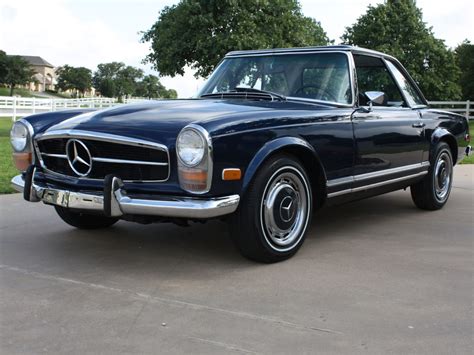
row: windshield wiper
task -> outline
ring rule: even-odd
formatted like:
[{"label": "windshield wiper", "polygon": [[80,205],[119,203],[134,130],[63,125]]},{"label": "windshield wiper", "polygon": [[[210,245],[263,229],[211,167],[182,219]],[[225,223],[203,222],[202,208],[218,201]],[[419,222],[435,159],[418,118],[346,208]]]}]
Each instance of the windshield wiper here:
[{"label": "windshield wiper", "polygon": [[283,95],[282,95],[269,91],[262,90],[253,88],[245,87],[236,87],[232,90],[229,91],[232,92],[251,92],[267,94],[273,97],[282,101],[286,101],[288,99]]}]

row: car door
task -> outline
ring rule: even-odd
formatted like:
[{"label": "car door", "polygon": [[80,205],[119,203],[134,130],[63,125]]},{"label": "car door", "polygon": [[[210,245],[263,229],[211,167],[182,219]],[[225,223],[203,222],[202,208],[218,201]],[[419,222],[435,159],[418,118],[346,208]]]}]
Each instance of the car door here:
[{"label": "car door", "polygon": [[[359,106],[367,108],[363,111],[359,109],[352,118],[356,151],[354,165],[354,188],[414,174],[420,171],[424,144],[424,133],[423,124],[418,111],[410,106],[388,67],[385,60],[377,56],[363,55],[354,55],[359,93]],[[374,104],[369,110],[369,103],[363,93],[369,91],[380,91],[385,93],[385,98],[383,104]]]}]

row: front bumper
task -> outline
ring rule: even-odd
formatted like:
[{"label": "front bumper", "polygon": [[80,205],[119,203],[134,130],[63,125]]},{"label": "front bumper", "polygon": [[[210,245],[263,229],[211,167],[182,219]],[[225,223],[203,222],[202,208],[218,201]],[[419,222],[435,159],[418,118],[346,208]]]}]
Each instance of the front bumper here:
[{"label": "front bumper", "polygon": [[[149,199],[128,197],[119,178],[112,177],[104,182],[106,186],[103,193],[99,192],[78,192],[44,186],[35,183],[33,179],[24,179],[20,174],[11,180],[11,184],[14,189],[24,194],[26,200],[33,202],[43,201],[44,203],[74,209],[98,212],[113,217],[119,217],[123,215],[143,215],[174,218],[199,219],[207,219],[221,216],[232,213],[237,209],[240,199],[239,195],[235,195],[213,198],[198,198],[167,196],[155,196]],[[31,180],[30,184],[24,182]]]}]

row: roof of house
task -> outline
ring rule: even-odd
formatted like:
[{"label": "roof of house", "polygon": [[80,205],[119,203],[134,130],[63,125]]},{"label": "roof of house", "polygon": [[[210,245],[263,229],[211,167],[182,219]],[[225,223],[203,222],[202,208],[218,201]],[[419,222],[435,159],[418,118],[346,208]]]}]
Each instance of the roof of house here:
[{"label": "roof of house", "polygon": [[34,56],[20,55],[18,56],[25,60],[31,65],[36,66],[44,66],[54,68],[54,66],[39,56]]}]

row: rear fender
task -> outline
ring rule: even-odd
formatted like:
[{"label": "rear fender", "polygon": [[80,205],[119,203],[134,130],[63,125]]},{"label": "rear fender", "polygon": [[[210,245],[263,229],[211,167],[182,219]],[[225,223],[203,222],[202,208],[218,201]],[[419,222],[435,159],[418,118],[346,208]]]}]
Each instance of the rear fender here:
[{"label": "rear fender", "polygon": [[430,160],[435,151],[435,147],[442,141],[446,142],[450,147],[453,159],[453,164],[455,164],[459,161],[458,148],[458,144],[456,138],[449,131],[444,128],[438,127],[433,133],[431,137],[430,156]]}]

